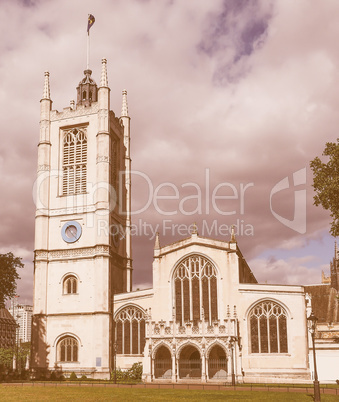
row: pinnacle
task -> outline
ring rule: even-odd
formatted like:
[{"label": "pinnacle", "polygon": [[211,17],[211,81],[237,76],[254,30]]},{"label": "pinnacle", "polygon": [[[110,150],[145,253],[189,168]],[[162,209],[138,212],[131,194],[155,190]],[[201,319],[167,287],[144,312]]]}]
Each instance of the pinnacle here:
[{"label": "pinnacle", "polygon": [[45,72],[44,75],[44,84],[43,95],[42,99],[46,99],[50,100],[50,89],[49,76],[49,72]]},{"label": "pinnacle", "polygon": [[122,104],[121,117],[129,117],[128,112],[127,94],[127,90],[123,90],[122,93]]},{"label": "pinnacle", "polygon": [[160,243],[159,236],[159,232],[156,233],[155,244],[154,249],[160,249]]},{"label": "pinnacle", "polygon": [[100,83],[100,87],[108,87],[107,67],[107,59],[103,57],[102,62],[101,79]]}]

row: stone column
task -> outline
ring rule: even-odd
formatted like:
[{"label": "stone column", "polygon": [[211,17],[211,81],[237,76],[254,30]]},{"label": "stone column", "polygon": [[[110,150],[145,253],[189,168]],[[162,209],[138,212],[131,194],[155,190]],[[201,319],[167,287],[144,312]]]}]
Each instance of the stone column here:
[{"label": "stone column", "polygon": [[154,372],[155,367],[154,360],[151,355],[150,359],[151,357],[151,382],[153,381],[155,377],[154,373],[155,371]]},{"label": "stone column", "polygon": [[206,359],[205,354],[205,350],[203,350],[202,353],[202,369],[201,378],[201,382],[205,383],[207,380],[207,375],[206,371],[208,371],[207,367],[206,366],[207,361],[208,363],[208,359]]},{"label": "stone column", "polygon": [[175,353],[173,353],[172,356],[172,383],[175,383],[176,381],[176,360]]}]

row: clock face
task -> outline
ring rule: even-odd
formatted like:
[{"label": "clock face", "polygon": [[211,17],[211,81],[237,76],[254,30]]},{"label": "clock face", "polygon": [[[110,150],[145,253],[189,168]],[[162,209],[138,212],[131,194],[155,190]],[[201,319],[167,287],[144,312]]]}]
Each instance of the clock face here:
[{"label": "clock face", "polygon": [[68,243],[72,243],[76,241],[80,238],[82,231],[81,225],[78,222],[74,221],[69,221],[64,224],[61,231],[62,237],[64,241]]},{"label": "clock face", "polygon": [[67,226],[65,232],[66,236],[70,239],[76,239],[77,237],[77,230],[76,226],[72,225],[68,225],[70,226]]}]

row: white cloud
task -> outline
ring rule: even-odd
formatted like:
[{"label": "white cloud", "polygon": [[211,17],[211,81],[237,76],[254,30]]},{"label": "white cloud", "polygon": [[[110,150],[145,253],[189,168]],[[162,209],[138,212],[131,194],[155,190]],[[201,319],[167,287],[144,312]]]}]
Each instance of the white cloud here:
[{"label": "white cloud", "polygon": [[320,283],[321,279],[321,270],[323,266],[315,264],[311,267],[305,264],[314,260],[314,256],[307,256],[299,258],[289,258],[286,260],[270,258],[264,259],[254,259],[250,261],[251,267],[259,283],[263,283],[280,284],[280,283],[292,285],[305,285],[309,284]]}]

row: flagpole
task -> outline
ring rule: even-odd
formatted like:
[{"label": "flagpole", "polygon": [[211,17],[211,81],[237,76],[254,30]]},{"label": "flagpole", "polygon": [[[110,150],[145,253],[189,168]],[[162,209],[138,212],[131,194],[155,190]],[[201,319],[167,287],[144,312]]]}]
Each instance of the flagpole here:
[{"label": "flagpole", "polygon": [[89,57],[90,41],[89,31],[88,29],[87,38],[87,70],[89,70]]},{"label": "flagpole", "polygon": [[94,16],[92,14],[88,14],[87,34],[87,70],[89,70],[89,66],[90,50],[90,32],[89,32],[92,25],[94,24],[95,20]]}]

